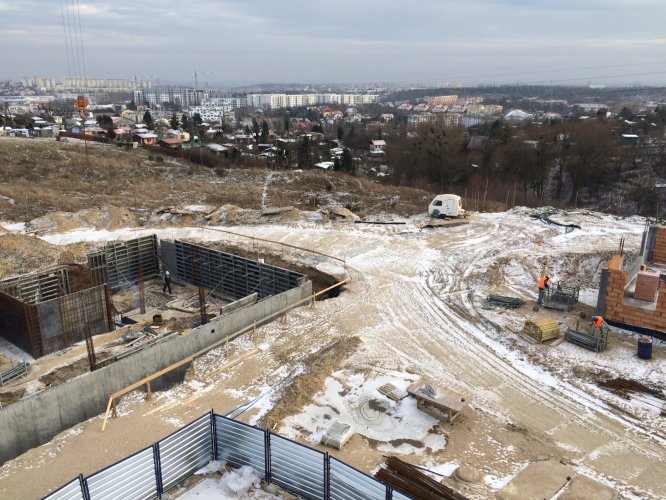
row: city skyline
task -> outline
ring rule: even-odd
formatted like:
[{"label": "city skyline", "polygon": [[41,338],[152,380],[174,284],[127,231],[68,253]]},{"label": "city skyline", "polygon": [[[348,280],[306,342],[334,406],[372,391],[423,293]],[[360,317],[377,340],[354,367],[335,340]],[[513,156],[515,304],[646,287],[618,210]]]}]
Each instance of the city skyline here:
[{"label": "city skyline", "polygon": [[[284,3],[195,1],[186,6],[172,1],[114,2],[67,0],[13,2],[0,0],[0,15],[4,20],[0,41],[10,49],[0,54],[0,79],[16,79],[31,75],[76,76],[67,57],[65,29],[67,14],[80,20],[81,45],[76,45],[82,73],[95,78],[156,78],[169,82],[194,85],[193,71],[197,71],[199,83],[231,86],[270,83],[432,82],[437,81],[462,81],[469,85],[501,83],[581,85],[589,83],[612,85],[635,84],[662,85],[666,83],[666,40],[660,22],[666,18],[666,4],[655,0],[638,0],[630,3],[617,0],[586,0],[582,6],[572,0],[531,2],[522,0],[422,1],[416,9],[397,2],[366,1],[360,4],[342,0],[328,8],[299,0]],[[73,42],[78,42],[77,31],[69,31]]]}]

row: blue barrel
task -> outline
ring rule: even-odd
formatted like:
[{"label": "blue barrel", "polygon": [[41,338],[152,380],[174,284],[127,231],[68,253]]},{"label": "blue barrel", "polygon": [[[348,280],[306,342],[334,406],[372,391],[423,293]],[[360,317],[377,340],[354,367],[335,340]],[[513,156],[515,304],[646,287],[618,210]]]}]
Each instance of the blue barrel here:
[{"label": "blue barrel", "polygon": [[638,343],[637,354],[639,358],[647,360],[651,359],[652,355],[652,339],[645,337],[640,337]]}]

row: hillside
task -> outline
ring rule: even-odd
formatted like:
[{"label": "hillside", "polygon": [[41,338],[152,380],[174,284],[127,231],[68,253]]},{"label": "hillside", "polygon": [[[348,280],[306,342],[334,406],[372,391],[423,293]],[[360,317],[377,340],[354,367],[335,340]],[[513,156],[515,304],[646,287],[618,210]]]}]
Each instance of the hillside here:
[{"label": "hillside", "polygon": [[166,206],[208,205],[217,207],[231,205],[244,209],[258,210],[265,207],[290,206],[303,210],[313,210],[318,207],[345,206],[361,216],[379,213],[389,208],[395,215],[406,216],[424,212],[432,194],[422,190],[382,185],[337,172],[311,171],[272,171],[265,169],[211,169],[183,160],[158,156],[141,149],[127,150],[114,146],[88,143],[88,156],[82,142],[74,140],[64,143],[51,140],[1,138],[0,143],[0,220],[28,221],[52,212],[71,212],[113,206],[141,212],[147,220],[153,210]]}]

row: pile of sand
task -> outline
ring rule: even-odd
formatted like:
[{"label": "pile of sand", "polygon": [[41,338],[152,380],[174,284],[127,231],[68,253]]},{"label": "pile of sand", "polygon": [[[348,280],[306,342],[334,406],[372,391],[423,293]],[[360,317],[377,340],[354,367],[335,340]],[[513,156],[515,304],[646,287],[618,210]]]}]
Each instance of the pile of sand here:
[{"label": "pile of sand", "polygon": [[0,237],[0,278],[3,278],[33,272],[39,269],[43,269],[57,265],[66,249],[46,242],[34,236],[19,234],[2,234]]},{"label": "pile of sand", "polygon": [[0,279],[36,272],[56,266],[76,263],[81,264],[87,262],[87,254],[93,250],[94,246],[90,243],[77,243],[64,246],[54,245],[42,240],[35,236],[13,233],[0,234]]},{"label": "pile of sand", "polygon": [[68,212],[56,212],[50,213],[32,220],[26,226],[26,232],[53,233],[61,233],[84,228],[93,228],[97,230],[112,230],[127,227],[134,227],[139,225],[139,219],[137,215],[127,209],[113,206],[107,206],[95,208],[84,209],[74,213]]},{"label": "pile of sand", "polygon": [[261,223],[261,210],[246,209],[230,204],[225,204],[205,217],[211,225],[233,225],[256,224]]}]

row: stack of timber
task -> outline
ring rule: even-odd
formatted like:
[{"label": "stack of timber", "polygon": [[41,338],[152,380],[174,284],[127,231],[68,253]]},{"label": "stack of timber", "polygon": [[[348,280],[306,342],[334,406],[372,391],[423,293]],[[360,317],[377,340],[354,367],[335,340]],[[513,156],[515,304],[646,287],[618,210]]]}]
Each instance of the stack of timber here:
[{"label": "stack of timber", "polygon": [[413,499],[420,500],[442,499],[451,500],[466,500],[466,497],[458,493],[454,490],[419,471],[417,468],[412,465],[402,461],[396,457],[387,457],[387,468],[379,470],[375,475],[375,477]]},{"label": "stack of timber", "polygon": [[560,335],[560,328],[557,322],[552,320],[541,320],[529,321],[529,320],[525,322],[523,332],[538,341],[543,342],[552,339],[558,338]]}]

